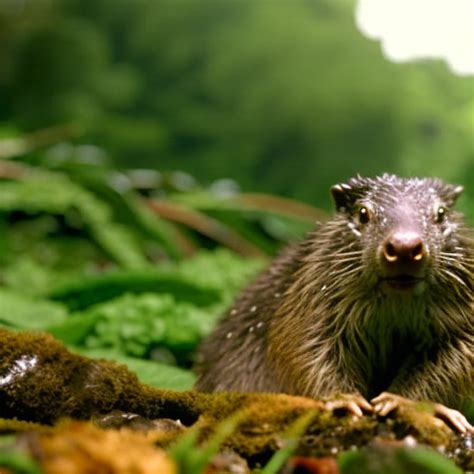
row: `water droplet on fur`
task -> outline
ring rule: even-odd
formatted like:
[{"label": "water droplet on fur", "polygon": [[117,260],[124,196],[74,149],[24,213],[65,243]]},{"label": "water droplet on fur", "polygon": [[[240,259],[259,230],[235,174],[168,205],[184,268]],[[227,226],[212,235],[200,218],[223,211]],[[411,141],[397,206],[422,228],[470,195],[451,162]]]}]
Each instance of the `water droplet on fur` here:
[{"label": "water droplet on fur", "polygon": [[252,313],[256,311],[257,310],[257,306],[253,305],[255,306],[253,306],[250,308],[250,312],[252,312]]},{"label": "water droplet on fur", "polygon": [[440,445],[436,447],[436,450],[443,454],[447,453],[446,452],[446,446],[442,445]]},{"label": "water droplet on fur", "polygon": [[253,332],[254,330],[254,326],[250,326],[249,328],[249,332]]},{"label": "water droplet on fur", "polygon": [[452,233],[453,229],[450,227],[449,227],[445,229],[443,233],[443,237],[447,237]]},{"label": "water droplet on fur", "polygon": [[274,296],[277,298],[279,298],[281,295],[281,293],[277,292],[273,294],[275,295]]},{"label": "water droplet on fur", "polygon": [[321,291],[324,292],[326,290],[327,286],[326,284],[322,286]]},{"label": "water droplet on fur", "polygon": [[472,435],[466,435],[463,440],[463,445],[464,449],[469,450],[471,450],[473,447],[473,440]]},{"label": "water droplet on fur", "polygon": [[263,326],[263,322],[258,322],[256,326],[257,328],[261,328]]},{"label": "water droplet on fur", "polygon": [[232,332],[228,332],[226,336],[228,340],[229,339],[232,337],[233,333]]},{"label": "water droplet on fur", "polygon": [[417,445],[417,441],[413,436],[409,435],[403,439],[403,443],[407,446],[409,447],[413,447]]}]

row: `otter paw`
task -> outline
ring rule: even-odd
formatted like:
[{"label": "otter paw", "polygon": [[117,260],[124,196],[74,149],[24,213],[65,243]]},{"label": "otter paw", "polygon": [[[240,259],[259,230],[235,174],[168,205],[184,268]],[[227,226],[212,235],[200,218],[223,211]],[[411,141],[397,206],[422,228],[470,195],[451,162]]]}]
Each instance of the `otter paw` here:
[{"label": "otter paw", "polygon": [[373,412],[373,408],[367,400],[360,395],[348,394],[343,394],[334,399],[330,400],[325,403],[325,408],[332,411],[342,410],[356,416],[361,417],[363,416],[363,410],[369,412]]},{"label": "otter paw", "polygon": [[401,396],[392,393],[386,392],[382,392],[381,394],[371,400],[371,402],[373,405],[373,409],[376,414],[382,416],[386,416],[390,413],[398,408],[402,405],[413,404],[413,402]]},{"label": "otter paw", "polygon": [[459,432],[463,434],[474,433],[474,428],[468,421],[459,411],[449,408],[441,404],[434,404],[435,412],[435,416],[443,420],[444,422],[453,427]]},{"label": "otter paw", "polygon": [[[474,428],[462,414],[458,411],[447,407],[441,404],[436,403],[434,405],[434,416],[442,420],[461,434],[465,434],[474,433]],[[398,408],[402,405],[408,405],[416,403],[399,395],[396,395],[388,392],[384,392],[379,395],[370,401],[374,405],[373,409],[376,414],[382,416],[386,416],[390,413]]]}]

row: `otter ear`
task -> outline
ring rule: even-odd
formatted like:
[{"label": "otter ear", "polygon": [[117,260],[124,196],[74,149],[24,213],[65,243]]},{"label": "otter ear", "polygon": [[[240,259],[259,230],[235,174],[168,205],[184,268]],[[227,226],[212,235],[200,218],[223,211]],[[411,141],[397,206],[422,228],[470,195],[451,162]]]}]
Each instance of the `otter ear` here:
[{"label": "otter ear", "polygon": [[441,198],[448,206],[453,206],[456,202],[459,197],[464,191],[464,187],[460,185],[455,185],[438,182],[439,186],[438,191]]},{"label": "otter ear", "polygon": [[335,185],[331,187],[331,193],[336,206],[337,211],[341,211],[343,212],[352,209],[356,200],[362,197],[367,192],[367,183],[359,176],[356,178],[351,178],[348,182]]},{"label": "otter ear", "polygon": [[337,211],[345,211],[349,209],[353,206],[355,200],[355,196],[353,192],[353,188],[349,185],[345,183],[341,184],[338,184],[331,187],[331,193],[336,206]]},{"label": "otter ear", "polygon": [[463,192],[464,191],[464,187],[460,185],[449,185],[448,187],[449,189],[447,193],[445,198],[450,206],[454,205],[459,197]]}]

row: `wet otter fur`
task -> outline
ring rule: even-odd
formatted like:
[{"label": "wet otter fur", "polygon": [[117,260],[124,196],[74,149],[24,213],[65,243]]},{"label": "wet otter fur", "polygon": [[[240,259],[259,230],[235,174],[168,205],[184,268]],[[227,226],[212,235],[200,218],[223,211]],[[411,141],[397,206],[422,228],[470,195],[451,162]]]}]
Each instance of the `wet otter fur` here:
[{"label": "wet otter fur", "polygon": [[340,393],[356,394],[369,399],[385,391],[415,400],[428,400],[456,408],[473,390],[474,344],[473,285],[474,265],[474,242],[461,214],[452,209],[463,188],[431,178],[403,178],[386,174],[375,178],[356,177],[331,189],[338,213],[331,220],[320,225],[301,243],[284,251],[262,275],[243,292],[202,346],[198,358],[199,378],[195,387],[206,392],[219,390],[281,392],[320,398]]}]

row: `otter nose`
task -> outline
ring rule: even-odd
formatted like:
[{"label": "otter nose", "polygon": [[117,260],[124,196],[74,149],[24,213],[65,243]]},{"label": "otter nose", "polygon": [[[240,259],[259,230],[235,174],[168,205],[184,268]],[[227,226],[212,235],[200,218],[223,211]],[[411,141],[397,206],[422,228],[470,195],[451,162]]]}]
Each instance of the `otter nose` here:
[{"label": "otter nose", "polygon": [[413,263],[414,262],[420,262],[425,258],[426,250],[421,236],[415,232],[396,232],[389,237],[385,242],[383,248],[383,257],[387,263],[393,263],[401,261]]}]

